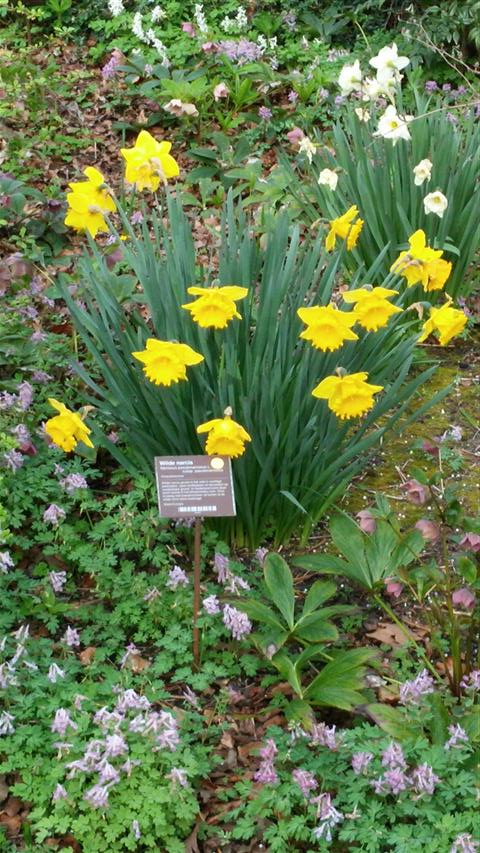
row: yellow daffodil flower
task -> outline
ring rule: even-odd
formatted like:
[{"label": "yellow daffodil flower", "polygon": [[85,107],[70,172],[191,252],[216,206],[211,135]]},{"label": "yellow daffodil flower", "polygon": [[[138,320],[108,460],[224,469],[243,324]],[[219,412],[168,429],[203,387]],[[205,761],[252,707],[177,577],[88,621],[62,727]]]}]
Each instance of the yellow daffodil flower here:
[{"label": "yellow daffodil flower", "polygon": [[148,131],[142,130],[139,134],[133,148],[121,149],[121,153],[126,163],[126,170],[125,177],[127,182],[135,185],[138,190],[149,189],[156,191],[161,183],[166,184],[168,179],[179,176],[179,167],[176,161],[170,154],[172,144],[166,141],[158,142]]},{"label": "yellow daffodil flower", "polygon": [[224,417],[212,420],[202,424],[197,427],[197,434],[208,433],[208,436],[205,448],[207,454],[212,455],[218,454],[234,458],[242,455],[245,451],[245,442],[251,441],[251,437],[241,425],[232,420],[231,415],[231,408],[226,408]]},{"label": "yellow daffodil flower", "polygon": [[383,386],[372,385],[367,383],[368,373],[364,372],[349,375],[325,377],[312,392],[312,395],[318,398],[327,400],[329,408],[342,420],[348,419],[359,416],[370,410],[374,404],[373,395],[383,390]]},{"label": "yellow daffodil flower", "polygon": [[354,312],[348,313],[340,311],[331,303],[330,305],[322,307],[318,306],[298,309],[297,313],[301,320],[308,326],[300,335],[301,338],[311,342],[314,347],[323,351],[333,351],[339,348],[345,340],[358,340],[358,336],[350,328],[357,322]]},{"label": "yellow daffodil flower", "polygon": [[89,437],[91,431],[85,424],[80,415],[70,410],[62,403],[52,398],[48,398],[48,402],[59,414],[47,420],[45,427],[45,431],[55,445],[67,452],[74,450],[79,440],[89,447],[94,446]]},{"label": "yellow daffodil flower", "polygon": [[200,297],[194,301],[181,306],[185,309],[190,311],[193,319],[203,328],[213,327],[219,329],[225,328],[234,317],[242,319],[236,307],[235,301],[245,298],[248,292],[247,288],[236,286],[224,286],[207,288],[193,287],[188,288],[188,293]]},{"label": "yellow daffodil flower", "polygon": [[391,271],[404,276],[409,286],[421,283],[426,292],[442,289],[451,272],[452,264],[442,259],[443,251],[433,249],[426,245],[426,236],[423,230],[419,229],[409,239],[409,250],[401,252],[398,258],[391,266]]},{"label": "yellow daffodil flower", "polygon": [[431,333],[438,332],[437,336],[440,345],[444,346],[448,344],[452,338],[459,334],[464,328],[467,322],[467,317],[463,311],[452,307],[452,301],[449,297],[447,302],[439,308],[432,307],[430,310],[430,318],[424,323],[421,337],[419,338],[419,342],[426,340]]},{"label": "yellow daffodil flower", "polygon": [[150,337],[146,342],[146,350],[131,353],[134,357],[145,365],[143,371],[146,377],[156,385],[169,386],[174,383],[187,379],[186,367],[197,364],[203,361],[204,357],[185,344],[158,340]]},{"label": "yellow daffodil flower", "polygon": [[94,238],[98,232],[108,232],[108,227],[104,218],[105,214],[116,211],[116,206],[104,181],[103,175],[94,167],[88,167],[83,171],[87,178],[86,181],[71,183],[69,185],[71,192],[67,193],[68,210],[65,220],[66,225],[78,231],[88,231]]},{"label": "yellow daffodil flower", "polygon": [[357,205],[352,205],[342,216],[330,221],[330,229],[326,239],[325,246],[328,251],[332,251],[335,247],[337,237],[346,240],[347,250],[352,250],[356,245],[364,223],[362,219],[355,220],[359,213]]},{"label": "yellow daffodil flower", "polygon": [[368,331],[376,331],[387,324],[389,319],[393,314],[401,312],[400,308],[390,304],[387,300],[391,297],[397,295],[397,291],[381,287],[376,287],[371,289],[361,288],[347,292],[342,294],[344,301],[349,304],[355,304],[354,315],[358,323]]}]

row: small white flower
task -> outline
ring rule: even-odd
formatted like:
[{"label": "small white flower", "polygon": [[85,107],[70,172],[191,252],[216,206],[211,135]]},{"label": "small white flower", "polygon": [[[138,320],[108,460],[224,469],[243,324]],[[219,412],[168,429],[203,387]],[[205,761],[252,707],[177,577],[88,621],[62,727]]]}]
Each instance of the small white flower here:
[{"label": "small white flower", "polygon": [[410,140],[411,138],[407,124],[412,118],[412,116],[399,116],[394,105],[389,105],[379,120],[378,130],[374,134],[374,136],[380,136],[392,140],[394,145],[400,139]]},{"label": "small white flower", "polygon": [[362,74],[359,61],[358,59],[351,65],[345,65],[341,70],[338,80],[338,84],[341,90],[341,94],[344,96],[348,95],[352,92],[360,89],[362,81]]},{"label": "small white flower", "polygon": [[325,168],[320,172],[318,180],[318,184],[328,186],[334,192],[336,188],[338,183],[338,175],[335,171]]},{"label": "small white flower", "polygon": [[312,163],[312,159],[317,150],[317,145],[311,141],[308,136],[304,136],[299,144],[299,152],[304,153],[308,159],[309,163]]},{"label": "small white flower", "polygon": [[152,10],[151,15],[151,19],[152,23],[154,23],[166,17],[166,12],[158,5],[156,5]]},{"label": "small white flower", "polygon": [[439,191],[431,192],[423,199],[425,214],[434,213],[440,217],[438,218],[443,218],[443,215],[448,205],[448,200],[444,194]]},{"label": "small white flower", "polygon": [[400,71],[408,65],[410,61],[408,57],[398,55],[398,48],[394,42],[391,47],[387,46],[383,48],[379,51],[378,55],[369,60],[369,64],[378,71],[381,70],[388,69],[394,73]]},{"label": "small white flower", "polygon": [[369,121],[370,119],[370,114],[368,110],[360,107],[356,107],[354,111],[360,121],[365,123]]},{"label": "small white flower", "polygon": [[112,17],[116,17],[125,11],[123,3],[123,0],[108,0],[108,5],[110,13]]},{"label": "small white flower", "polygon": [[426,181],[430,181],[433,164],[429,159],[423,159],[414,167],[413,171],[415,176],[414,180],[415,186],[420,186]]},{"label": "small white flower", "polygon": [[377,79],[368,77],[364,79],[363,85],[361,90],[362,94],[362,100],[366,101],[375,100],[381,95],[384,94],[383,88],[382,87]]},{"label": "small white flower", "polygon": [[387,68],[382,68],[377,71],[376,82],[379,89],[379,93],[385,95],[390,98],[392,98],[394,94],[396,86],[400,83],[404,75],[401,75],[398,71]]}]

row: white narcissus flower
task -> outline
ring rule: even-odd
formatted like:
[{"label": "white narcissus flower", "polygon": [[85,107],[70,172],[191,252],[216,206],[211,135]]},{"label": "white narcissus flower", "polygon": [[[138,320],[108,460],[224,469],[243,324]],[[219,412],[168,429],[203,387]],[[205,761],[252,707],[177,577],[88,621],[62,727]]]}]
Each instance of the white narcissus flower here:
[{"label": "white narcissus flower", "polygon": [[391,98],[394,93],[396,86],[400,83],[404,76],[394,69],[386,68],[382,68],[377,71],[376,80],[380,94],[385,94],[386,96]]},{"label": "white narcissus flower", "polygon": [[377,55],[369,60],[369,64],[378,71],[382,71],[388,68],[393,76],[408,65],[410,61],[408,57],[398,55],[398,48],[394,42],[391,47],[387,46],[381,49]]},{"label": "white narcissus flower", "polygon": [[374,100],[384,93],[383,89],[377,79],[371,78],[366,78],[363,84],[362,89],[362,100],[367,101]]},{"label": "white narcissus flower", "polygon": [[361,122],[368,122],[370,118],[370,114],[368,110],[360,107],[356,107],[354,111],[358,118]]},{"label": "white narcissus flower", "polygon": [[216,85],[213,91],[214,100],[217,102],[221,99],[228,97],[230,91],[228,87],[224,82],[220,82],[220,83]]},{"label": "white narcissus flower", "polygon": [[414,182],[416,186],[420,186],[426,181],[430,181],[433,164],[429,159],[423,159],[415,166],[413,170],[415,178],[414,177]]},{"label": "white narcissus flower", "polygon": [[338,174],[332,170],[325,168],[320,172],[318,180],[318,184],[328,186],[334,192],[336,188],[338,183]]},{"label": "white narcissus flower", "polygon": [[299,143],[299,152],[305,154],[309,162],[312,163],[312,156],[316,153],[317,149],[317,145],[311,141],[308,136],[304,136]]},{"label": "white narcissus flower", "polygon": [[380,136],[392,140],[394,145],[400,139],[410,140],[411,138],[408,128],[407,123],[412,120],[412,116],[399,116],[394,105],[389,105],[379,120],[378,130],[374,134],[374,136]]},{"label": "white narcissus flower", "polygon": [[440,191],[436,191],[429,194],[423,199],[425,214],[434,213],[440,217],[438,218],[443,218],[443,215],[448,205],[448,200],[444,194]]},{"label": "white narcissus flower", "polygon": [[359,61],[357,60],[351,65],[345,65],[341,70],[338,80],[338,84],[341,89],[341,94],[344,96],[348,95],[352,92],[360,89],[362,80],[362,74]]}]

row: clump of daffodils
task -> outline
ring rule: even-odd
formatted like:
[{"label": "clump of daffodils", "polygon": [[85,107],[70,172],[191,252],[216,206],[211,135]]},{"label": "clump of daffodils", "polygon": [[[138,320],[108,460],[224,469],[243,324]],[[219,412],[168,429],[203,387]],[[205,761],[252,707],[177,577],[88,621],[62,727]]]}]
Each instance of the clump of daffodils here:
[{"label": "clump of daffodils", "polygon": [[376,72],[375,78],[365,76],[362,71],[358,59],[351,65],[347,64],[341,70],[338,81],[342,96],[347,96],[353,93],[360,93],[364,100],[373,100],[384,95],[393,101],[396,87],[401,83],[403,76],[400,72],[409,65],[410,61],[407,56],[399,56],[397,47],[394,42],[392,45],[382,48],[377,55],[369,60],[369,64]]}]

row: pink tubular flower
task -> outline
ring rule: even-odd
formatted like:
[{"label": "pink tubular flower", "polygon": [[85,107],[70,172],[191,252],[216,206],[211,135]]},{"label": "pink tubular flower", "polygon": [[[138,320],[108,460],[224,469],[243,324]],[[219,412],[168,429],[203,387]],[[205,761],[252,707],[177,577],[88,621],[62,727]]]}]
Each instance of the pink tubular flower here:
[{"label": "pink tubular flower", "polygon": [[65,571],[55,572],[53,571],[48,574],[48,578],[52,587],[53,591],[56,593],[62,592],[64,587],[67,582],[67,575]]},{"label": "pink tubular flower", "polygon": [[51,725],[51,730],[53,733],[57,733],[62,737],[64,737],[69,726],[74,730],[78,729],[77,724],[72,721],[67,710],[63,708],[60,708],[56,711],[54,720]]},{"label": "pink tubular flower", "polygon": [[459,544],[465,548],[472,551],[476,553],[480,551],[480,534],[468,532],[463,537]]},{"label": "pink tubular flower", "polygon": [[440,781],[439,777],[435,775],[432,768],[427,764],[425,763],[414,769],[411,775],[410,781],[416,793],[420,795],[424,793],[430,795],[434,793],[436,784]]},{"label": "pink tubular flower", "polygon": [[415,523],[415,529],[419,530],[425,540],[432,542],[436,542],[440,536],[440,529],[436,523],[428,519],[421,519]]},{"label": "pink tubular flower", "polygon": [[413,479],[406,482],[402,485],[402,488],[405,492],[407,500],[414,505],[422,505],[426,503],[429,495],[429,491],[427,487],[421,484],[416,480]]},{"label": "pink tubular flower", "polygon": [[217,102],[223,98],[227,98],[230,92],[229,87],[223,82],[221,82],[215,86],[213,92],[214,100]]},{"label": "pink tubular flower", "polygon": [[295,769],[292,774],[292,778],[299,787],[302,794],[305,798],[309,797],[311,791],[315,789],[318,785],[318,784],[312,772],[300,769]]},{"label": "pink tubular flower", "polygon": [[184,769],[173,767],[171,771],[166,774],[166,778],[170,779],[174,786],[179,785],[182,787],[188,787],[188,781],[186,772]]},{"label": "pink tubular flower", "polygon": [[360,752],[353,755],[351,761],[351,765],[353,770],[356,775],[364,774],[373,758],[373,754],[369,752]]},{"label": "pink tubular flower", "polygon": [[52,796],[52,801],[55,802],[61,799],[66,799],[68,795],[66,789],[61,784],[57,784]]},{"label": "pink tubular flower", "polygon": [[384,583],[386,588],[386,593],[394,598],[398,598],[401,594],[403,590],[403,586],[400,582],[394,581],[390,579],[385,579]]},{"label": "pink tubular flower", "polygon": [[322,722],[323,723],[313,725],[310,732],[309,737],[311,745],[319,745],[324,746],[333,751],[338,748],[336,737],[336,725],[328,726]]},{"label": "pink tubular flower", "polygon": [[397,769],[406,770],[406,763],[402,748],[399,743],[391,742],[389,746],[382,754],[382,766],[389,768],[390,770]]},{"label": "pink tubular flower", "polygon": [[196,32],[194,24],[190,22],[183,22],[181,27],[183,32],[184,32],[188,35],[193,38],[196,36]]},{"label": "pink tubular flower", "polygon": [[231,632],[234,639],[241,640],[246,635],[250,633],[252,629],[252,625],[246,614],[227,604],[224,608],[223,615],[223,620],[224,624]]},{"label": "pink tubular flower", "polygon": [[476,598],[474,594],[469,589],[465,587],[454,591],[452,595],[452,602],[454,606],[462,607],[467,610],[472,609],[474,606]]},{"label": "pink tubular flower", "polygon": [[65,510],[55,504],[50,504],[48,508],[44,511],[43,516],[43,521],[46,523],[50,523],[56,527],[66,516]]},{"label": "pink tubular flower", "polygon": [[291,131],[287,132],[286,136],[290,143],[294,145],[299,143],[305,136],[304,132],[300,128],[296,126]]},{"label": "pink tubular flower", "polygon": [[375,532],[376,528],[376,520],[369,509],[363,509],[356,514],[356,519],[359,526],[362,531],[366,533],[371,534]]},{"label": "pink tubular flower", "polygon": [[218,599],[216,595],[211,595],[203,599],[202,603],[204,611],[209,615],[217,615],[220,611],[220,604]]},{"label": "pink tubular flower", "polygon": [[188,577],[184,571],[176,564],[169,573],[169,577],[166,583],[166,587],[173,590],[177,589],[179,585],[186,586],[190,583]]},{"label": "pink tubular flower", "polygon": [[448,729],[450,736],[449,740],[445,744],[445,749],[448,750],[452,748],[458,748],[464,743],[469,743],[469,739],[466,732],[459,724],[455,725],[451,724],[453,725],[449,725]]},{"label": "pink tubular flower", "polygon": [[424,668],[413,680],[409,680],[403,683],[400,687],[400,703],[404,705],[414,704],[418,704],[423,696],[434,692],[434,683],[432,678]]}]

